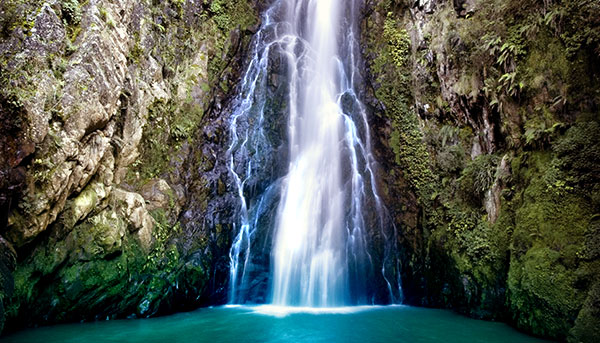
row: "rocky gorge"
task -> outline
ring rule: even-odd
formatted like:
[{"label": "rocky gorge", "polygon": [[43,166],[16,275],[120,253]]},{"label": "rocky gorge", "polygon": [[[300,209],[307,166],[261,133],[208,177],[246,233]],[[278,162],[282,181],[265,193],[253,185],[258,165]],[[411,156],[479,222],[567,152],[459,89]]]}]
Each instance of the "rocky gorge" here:
[{"label": "rocky gorge", "polygon": [[[235,196],[227,166],[229,104],[238,84],[252,38],[267,2],[222,0],[133,1],[129,0],[11,0],[0,3],[0,282],[0,321],[6,331],[56,323],[156,316],[226,302]],[[380,189],[396,228],[405,304],[449,308],[474,318],[505,321],[530,334],[561,340],[591,342],[600,335],[600,143],[599,128],[600,4],[589,0],[540,1],[374,0],[364,3],[361,28],[366,97]],[[283,137],[285,128],[274,120],[271,134]],[[273,90],[279,89],[278,75],[273,71]]]}]

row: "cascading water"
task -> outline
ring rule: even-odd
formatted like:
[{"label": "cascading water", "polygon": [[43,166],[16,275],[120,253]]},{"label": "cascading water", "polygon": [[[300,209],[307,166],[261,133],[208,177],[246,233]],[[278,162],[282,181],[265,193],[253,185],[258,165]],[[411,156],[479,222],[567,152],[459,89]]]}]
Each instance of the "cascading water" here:
[{"label": "cascading water", "polygon": [[[330,306],[344,304],[348,280],[348,273],[345,262],[343,210],[344,206],[344,190],[342,186],[341,153],[343,146],[343,113],[338,102],[341,89],[337,55],[338,4],[333,0],[297,2],[287,18],[292,24],[292,34],[300,36],[304,22],[301,18],[312,18],[313,23],[304,30],[309,48],[299,76],[291,87],[300,100],[295,109],[291,111],[289,120],[290,160],[289,172],[284,181],[276,228],[273,255],[273,304],[285,305]],[[300,63],[294,53],[296,43],[286,46],[291,58],[290,64],[292,68]]]},{"label": "cascading water", "polygon": [[[270,293],[261,299],[277,305],[323,307],[401,301],[401,292],[398,265],[394,263],[395,239],[386,239],[395,233],[376,191],[366,109],[358,98],[361,80],[356,21],[361,4],[357,1],[337,0],[280,0],[274,2],[264,15],[262,25],[253,42],[252,57],[241,83],[238,96],[232,105],[230,160],[229,167],[239,202],[235,225],[236,233],[231,250],[230,303],[260,301],[253,290],[263,282],[269,285]],[[277,118],[287,120],[286,139],[277,139]],[[379,295],[381,286],[385,289],[386,297]],[[264,244],[263,239],[271,240],[273,244]]]}]

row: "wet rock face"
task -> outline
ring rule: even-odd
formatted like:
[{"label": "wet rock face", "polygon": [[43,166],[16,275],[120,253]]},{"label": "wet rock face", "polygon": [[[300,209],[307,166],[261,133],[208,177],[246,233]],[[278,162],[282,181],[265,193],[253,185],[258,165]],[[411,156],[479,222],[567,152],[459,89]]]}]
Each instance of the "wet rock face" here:
[{"label": "wet rock face", "polygon": [[[33,73],[28,80],[13,79],[16,88],[31,87],[30,94],[17,94],[23,107],[28,137],[37,147],[31,161],[22,202],[17,210],[12,213],[6,235],[18,247],[30,242],[56,220],[71,194],[81,192],[103,163],[114,162],[116,153],[110,141],[125,140],[135,142],[127,137],[118,137],[115,133],[118,111],[120,104],[119,96],[125,87],[125,79],[135,77],[128,73],[126,53],[130,43],[125,26],[130,19],[126,15],[132,13],[131,3],[120,2],[114,8],[104,9],[105,13],[122,13],[121,21],[113,21],[112,28],[100,18],[99,6],[90,6],[81,24],[78,49],[69,56],[61,56],[67,39],[59,11],[45,4],[35,19],[31,35],[22,42],[24,51],[7,51],[13,53],[8,70],[16,73],[17,68],[31,68]],[[54,73],[42,67],[42,63],[58,58],[55,63],[61,63],[60,70]],[[137,92],[149,94],[149,85]],[[107,175],[107,184],[112,183],[111,175]],[[50,43],[59,41],[64,44]]]},{"label": "wet rock face", "polygon": [[[216,98],[215,105],[208,114],[210,119],[201,132],[201,139],[205,144],[193,147],[191,155],[200,156],[200,160],[193,160],[190,164],[196,168],[193,173],[203,173],[202,182],[193,181],[193,176],[188,178],[190,182],[188,205],[181,217],[183,226],[197,228],[189,231],[208,236],[207,255],[214,258],[211,268],[211,302],[222,303],[227,301],[230,266],[230,249],[240,218],[240,200],[233,175],[229,172],[230,158],[234,159],[236,166],[246,166],[249,158],[253,158],[252,171],[253,177],[245,183],[244,192],[250,211],[263,211],[259,218],[257,228],[252,245],[255,252],[248,261],[247,278],[253,281],[240,290],[250,302],[263,303],[267,301],[270,273],[270,256],[272,237],[279,198],[277,185],[268,193],[278,193],[267,196],[259,208],[260,197],[268,192],[265,190],[286,173],[288,148],[286,141],[287,132],[286,97],[288,84],[286,64],[282,60],[282,52],[272,48],[269,62],[267,94],[255,95],[266,97],[262,129],[269,142],[268,151],[248,151],[230,156],[228,150],[231,144],[231,114],[234,110],[235,103],[233,98]],[[245,131],[258,130],[256,123],[250,122],[238,123],[238,134],[242,135]],[[241,73],[247,66],[248,60],[240,58],[235,66]],[[193,237],[185,240],[193,243]],[[233,93],[239,90],[237,86]]]},{"label": "wet rock face", "polygon": [[26,170],[27,158],[33,153],[35,146],[33,143],[28,141],[24,130],[23,107],[14,96],[0,96],[0,145],[3,149],[3,152],[0,156],[0,228],[6,228],[10,212],[16,205],[26,182]]},{"label": "wet rock face", "polygon": [[16,266],[16,252],[10,243],[0,236],[0,330],[2,330],[4,325],[6,308],[5,308],[6,301],[14,294],[14,279],[12,273]]},{"label": "wet rock face", "polygon": [[[0,238],[6,257],[0,258],[1,300],[12,330],[27,325],[110,317],[148,316],[189,308],[209,301],[209,276],[218,256],[228,256],[223,250],[211,255],[207,237],[227,243],[229,231],[214,228],[228,226],[229,219],[220,217],[203,227],[201,216],[184,224],[179,216],[190,206],[192,189],[198,197],[212,195],[213,188],[205,181],[223,174],[205,161],[216,158],[208,143],[213,138],[223,147],[226,139],[217,128],[227,114],[213,111],[227,99],[239,76],[239,68],[256,20],[258,4],[236,1],[177,1],[146,3],[128,0],[79,2],[71,0],[22,2],[10,0],[1,4],[0,71]],[[217,280],[212,288],[222,288],[226,280]],[[15,248],[20,261],[15,264],[15,255],[11,246]]]},{"label": "wet rock face", "polygon": [[[527,30],[539,15],[542,5],[509,0],[473,1],[391,3],[384,1],[368,2],[363,27],[363,44],[371,95],[369,103],[374,109],[371,125],[378,159],[383,167],[379,177],[384,199],[396,221],[401,252],[403,284],[407,303],[451,308],[474,317],[505,320],[525,331],[561,340],[592,341],[598,319],[598,306],[591,303],[597,298],[598,260],[587,255],[589,243],[597,240],[598,186],[592,184],[589,173],[598,170],[597,136],[590,133],[598,124],[598,41],[596,20],[564,25],[558,39],[556,26],[548,25],[537,31]],[[552,4],[552,11],[565,11],[576,19],[589,12],[598,14],[599,8],[583,2]],[[570,49],[570,41],[586,30],[587,43]],[[568,91],[566,85],[578,91]]]}]

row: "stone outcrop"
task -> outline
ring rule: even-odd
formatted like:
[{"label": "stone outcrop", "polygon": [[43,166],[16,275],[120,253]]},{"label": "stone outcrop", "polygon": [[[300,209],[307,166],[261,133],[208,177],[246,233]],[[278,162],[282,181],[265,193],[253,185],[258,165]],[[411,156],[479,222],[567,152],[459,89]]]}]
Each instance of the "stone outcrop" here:
[{"label": "stone outcrop", "polygon": [[[462,1],[368,2],[363,27],[363,36],[368,78],[371,82],[370,104],[375,110],[371,120],[378,159],[382,164],[380,180],[386,202],[398,225],[398,239],[402,247],[403,285],[407,303],[420,305],[451,308],[474,317],[503,320],[533,334],[576,342],[592,342],[598,327],[598,304],[591,303],[597,296],[599,259],[587,254],[589,244],[597,240],[596,223],[600,207],[597,177],[592,176],[600,166],[597,134],[591,134],[598,125],[598,69],[590,66],[597,65],[600,43],[596,20],[583,13],[599,14],[599,7],[584,1],[539,4],[507,0],[497,1]],[[558,12],[563,21],[560,25],[554,19]]]},{"label": "stone outcrop", "polygon": [[[0,96],[0,163],[0,240],[2,247],[0,261],[0,321],[6,316],[13,330],[27,325],[110,317],[148,316],[189,308],[209,301],[208,276],[212,257],[204,252],[208,234],[215,226],[199,231],[197,221],[181,225],[179,215],[187,205],[189,184],[199,184],[201,194],[210,194],[202,173],[192,173],[203,160],[204,131],[212,126],[205,123],[216,102],[223,101],[234,87],[247,43],[257,20],[258,5],[229,0],[145,2],[125,0],[79,2],[75,0],[30,1],[10,0],[0,6],[1,29],[0,48],[1,87]],[[196,240],[193,245],[184,247],[185,237]]]}]

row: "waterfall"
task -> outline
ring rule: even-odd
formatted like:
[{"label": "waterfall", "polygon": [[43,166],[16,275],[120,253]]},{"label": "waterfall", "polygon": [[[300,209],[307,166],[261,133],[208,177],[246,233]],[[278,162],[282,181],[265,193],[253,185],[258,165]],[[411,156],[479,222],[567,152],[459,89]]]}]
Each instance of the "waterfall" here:
[{"label": "waterfall", "polygon": [[344,205],[344,192],[341,179],[341,152],[343,148],[343,113],[338,99],[341,89],[339,61],[337,57],[337,44],[339,9],[335,0],[299,1],[288,20],[293,23],[292,34],[300,37],[305,18],[312,18],[312,23],[306,26],[305,33],[309,49],[300,56],[294,55],[297,42],[287,45],[287,51],[290,55],[290,68],[296,68],[299,64],[299,58],[306,57],[302,64],[299,77],[292,81],[291,92],[298,94],[299,102],[290,113],[289,125],[290,155],[289,171],[282,186],[282,197],[278,213],[273,250],[273,304],[284,305],[329,306],[344,304],[348,273],[344,262],[345,252],[343,213]]},{"label": "waterfall", "polygon": [[[230,254],[230,303],[262,301],[285,306],[327,307],[380,302],[394,303],[401,300],[399,272],[395,252],[395,230],[377,192],[366,108],[360,100],[363,81],[360,72],[357,22],[361,1],[333,0],[277,0],[266,10],[260,30],[254,38],[249,63],[238,90],[239,94],[231,106],[229,169],[239,206],[236,212],[235,233]],[[276,129],[283,119],[286,130]],[[379,295],[381,287],[385,289],[386,296]],[[260,288],[270,290],[262,295]]]}]

